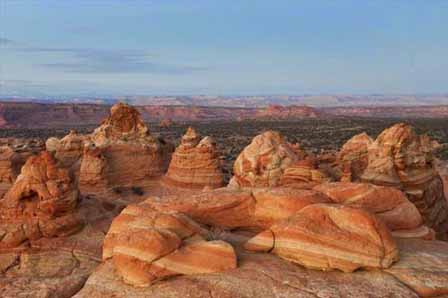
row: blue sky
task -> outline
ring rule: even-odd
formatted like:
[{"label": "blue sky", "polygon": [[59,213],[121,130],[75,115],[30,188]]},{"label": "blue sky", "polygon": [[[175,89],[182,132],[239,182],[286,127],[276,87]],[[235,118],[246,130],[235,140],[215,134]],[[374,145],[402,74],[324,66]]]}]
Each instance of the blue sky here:
[{"label": "blue sky", "polygon": [[0,0],[0,95],[71,95],[75,96],[98,95],[173,94],[293,94],[316,93],[442,93],[448,91],[448,1],[442,0],[350,0],[233,1],[171,0],[149,1],[51,1],[47,0],[21,1]]}]

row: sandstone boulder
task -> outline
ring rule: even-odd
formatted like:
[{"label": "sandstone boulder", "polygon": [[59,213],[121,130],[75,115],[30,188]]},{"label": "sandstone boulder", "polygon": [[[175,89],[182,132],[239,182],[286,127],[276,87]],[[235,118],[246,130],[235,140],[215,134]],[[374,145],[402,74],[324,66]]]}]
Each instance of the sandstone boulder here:
[{"label": "sandstone boulder", "polygon": [[277,186],[285,169],[299,159],[290,144],[286,142],[284,138],[278,132],[272,131],[267,131],[255,137],[252,141],[240,154],[237,158],[234,165],[234,176],[230,184],[242,187],[268,187]]},{"label": "sandstone boulder", "polygon": [[193,221],[183,214],[174,212],[164,213],[156,211],[146,204],[128,206],[113,222],[104,242],[103,255],[104,260],[111,258],[117,271],[126,283],[136,286],[147,286],[155,281],[174,275],[206,273],[228,270],[236,267],[236,256],[232,246],[224,241],[205,241],[206,231]]},{"label": "sandstone boulder", "polygon": [[72,168],[78,175],[84,148],[84,143],[87,141],[88,137],[83,135],[77,134],[73,129],[70,133],[61,139],[58,139],[54,137],[50,138],[46,141],[46,150],[53,153],[54,157],[66,168]]},{"label": "sandstone boulder", "polygon": [[418,210],[407,198],[403,192],[391,187],[383,187],[365,183],[350,183],[338,182],[336,183],[326,183],[315,187],[314,190],[321,192],[327,196],[335,203],[342,204],[346,206],[365,209],[371,212],[381,219],[392,232],[393,235],[399,237],[432,239],[434,232],[430,229],[423,225],[423,220]]},{"label": "sandstone boulder", "polygon": [[304,208],[288,219],[275,224],[269,229],[249,240],[245,246],[246,249],[256,251],[271,252],[281,257],[309,268],[322,270],[326,271],[336,269],[346,272],[351,272],[359,268],[387,268],[398,259],[398,250],[386,226],[365,210],[338,205],[326,204],[315,204]]},{"label": "sandstone boulder", "polygon": [[366,168],[368,164],[368,148],[374,141],[365,133],[361,133],[353,137],[344,144],[339,152],[337,157],[338,161],[338,165],[341,172],[341,181],[348,182],[354,181],[358,181]]},{"label": "sandstone boulder", "polygon": [[194,129],[190,127],[182,138],[181,143],[172,156],[168,171],[164,180],[169,184],[175,186],[194,189],[213,188],[223,187],[224,180],[219,157],[214,140],[210,137],[206,137],[201,140],[199,136]]},{"label": "sandstone boulder", "polygon": [[17,246],[28,240],[34,240],[43,237],[63,236],[73,233],[82,227],[82,223],[76,213],[79,200],[79,194],[74,179],[69,170],[61,166],[49,152],[44,151],[37,156],[33,156],[28,159],[16,181],[10,189],[0,201],[0,230],[1,235],[0,248],[4,247],[8,248]]},{"label": "sandstone boulder", "polygon": [[303,159],[295,162],[285,169],[279,181],[279,185],[283,186],[296,187],[300,188],[307,187],[330,181],[330,179],[323,171],[319,170],[316,164],[316,160],[312,159]]},{"label": "sandstone boulder", "polygon": [[439,237],[446,238],[448,231],[448,205],[443,192],[443,183],[434,166],[434,159],[432,153],[433,148],[427,137],[417,135],[409,125],[402,123],[393,126],[383,131],[368,149],[368,165],[361,178],[364,181],[379,185],[387,185],[396,187],[402,189],[407,195],[410,201],[417,207],[424,219],[426,225],[434,229],[439,235]]},{"label": "sandstone boulder", "polygon": [[[125,104],[120,103],[112,106],[110,115],[90,136],[91,143],[86,144],[87,149],[83,152],[90,156],[87,158],[83,158],[80,175],[81,179],[80,184],[84,189],[86,181],[82,177],[86,174],[92,176],[95,172],[102,176],[94,177],[93,181],[100,181],[102,185],[107,185],[108,187],[131,186],[139,183],[148,178],[161,176],[167,168],[173,147],[162,139],[158,139],[152,136],[141,118],[140,114],[136,109]],[[94,164],[100,168],[94,168],[94,166],[89,164],[96,156]],[[84,170],[88,170],[87,174]]]}]

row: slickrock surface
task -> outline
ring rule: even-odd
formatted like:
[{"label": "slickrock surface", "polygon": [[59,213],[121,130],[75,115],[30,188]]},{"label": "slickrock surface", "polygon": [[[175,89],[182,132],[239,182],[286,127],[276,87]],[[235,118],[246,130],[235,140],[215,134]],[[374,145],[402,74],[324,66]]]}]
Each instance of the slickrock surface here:
[{"label": "slickrock surface", "polygon": [[27,161],[14,184],[0,201],[0,229],[1,233],[0,248],[9,248],[18,246],[27,240],[34,240],[43,237],[50,237],[67,235],[76,232],[83,226],[76,212],[79,201],[79,194],[72,175],[68,170],[59,165],[49,152],[44,151],[37,156],[30,157]]},{"label": "slickrock surface", "polygon": [[398,259],[398,250],[386,226],[369,213],[363,210],[340,205],[324,204],[315,204],[304,208],[288,219],[275,224],[269,229],[249,240],[245,246],[246,249],[256,251],[271,252],[281,257],[309,268],[327,271],[337,269],[347,272],[351,272],[359,268],[387,268]]},{"label": "slickrock surface", "polygon": [[[82,160],[80,177],[81,176],[80,184],[83,189],[90,189],[101,188],[105,185],[113,187],[134,185],[140,183],[145,179],[163,175],[167,168],[173,147],[163,140],[156,139],[150,134],[148,129],[141,118],[140,114],[136,109],[125,104],[120,103],[112,106],[110,115],[90,136],[91,142],[86,145],[85,154],[89,157]],[[84,174],[93,179],[83,179]]]},{"label": "slickrock surface", "polygon": [[283,186],[298,187],[300,188],[312,184],[316,185],[321,183],[328,182],[331,180],[325,173],[317,168],[316,161],[313,159],[304,159],[296,162],[291,165],[285,169],[279,181],[279,185]]},{"label": "slickrock surface", "polygon": [[328,196],[333,202],[351,207],[365,209],[373,213],[382,220],[393,233],[392,234],[397,237],[433,239],[434,235],[434,231],[423,225],[423,220],[418,210],[407,198],[403,192],[391,187],[376,186],[371,184],[361,183],[338,182],[336,183],[327,183],[316,186],[314,190],[321,192]]},{"label": "slickrock surface", "polygon": [[[369,271],[357,271],[349,274],[336,271],[326,272],[306,269],[271,254],[238,252],[238,269],[211,274],[199,274],[176,277],[156,283],[150,287],[144,288],[135,287],[125,284],[117,273],[111,261],[104,262],[90,277],[83,289],[74,298],[99,298],[114,297],[119,298],[150,297],[205,297],[244,298],[261,297],[268,298],[281,297],[290,298],[294,297],[305,298],[325,297],[338,298],[403,298],[436,297],[435,290],[431,295],[425,296],[418,295],[415,288],[392,272],[396,267],[398,271],[401,267],[415,268],[415,271],[408,271],[409,276],[422,285],[431,286],[433,280],[444,288],[447,284],[443,279],[446,275],[445,259],[448,255],[446,248],[447,244],[439,241],[412,240],[404,239],[397,243],[402,253],[398,262],[388,269],[391,273],[377,270]],[[413,260],[414,265],[408,260]],[[422,253],[417,252],[421,249]]]},{"label": "slickrock surface", "polygon": [[272,131],[267,131],[255,137],[252,141],[241,153],[237,158],[234,165],[234,176],[229,184],[244,187],[268,187],[277,186],[282,175],[285,169],[298,160],[298,158],[290,144],[286,142],[284,138],[278,132]]},{"label": "slickrock surface", "polygon": [[166,196],[162,198],[156,197],[149,198],[144,202],[157,210],[166,212],[171,211],[177,211],[187,215],[196,221],[205,224],[224,229],[239,228],[243,227],[253,230],[265,229],[269,227],[278,220],[285,219],[289,217],[306,206],[317,203],[325,203],[330,202],[329,198],[319,192],[310,190],[301,190],[286,188],[262,188],[255,190],[237,190],[224,188],[214,190],[188,196],[182,195]]},{"label": "slickrock surface", "polygon": [[74,131],[70,131],[70,133],[61,139],[58,139],[54,137],[50,138],[46,141],[46,150],[53,153],[56,159],[61,162],[64,167],[71,168],[75,171],[75,173],[79,174],[79,170],[84,148],[84,144],[87,140],[88,137],[83,135],[78,134]]},{"label": "slickrock surface", "polygon": [[448,243],[440,241],[428,241],[406,240],[408,241],[399,240],[400,245],[400,261],[390,268],[385,270],[394,276],[403,283],[423,297],[432,297],[442,295],[448,295]]},{"label": "slickrock surface", "polygon": [[366,168],[368,164],[368,148],[373,142],[372,138],[365,133],[362,133],[354,136],[344,144],[338,154],[338,158],[339,168],[341,172],[341,181],[348,182],[354,181],[358,181]]},{"label": "slickrock surface", "polygon": [[422,136],[418,136],[408,124],[399,123],[383,131],[368,149],[368,166],[361,177],[363,181],[371,182],[373,184],[394,186],[403,190],[408,196],[411,202],[415,204],[423,217],[426,225],[432,228],[438,233],[440,238],[447,238],[448,230],[448,204],[444,196],[443,187],[443,183],[435,168],[432,152],[433,148],[429,138]]},{"label": "slickrock surface", "polygon": [[182,138],[181,143],[173,154],[171,160],[165,180],[168,184],[179,187],[197,189],[202,189],[205,187],[212,188],[217,188],[222,187],[224,183],[224,179],[222,171],[218,152],[214,140],[209,137],[205,137],[201,140],[199,136],[194,129],[190,127]]},{"label": "slickrock surface", "polygon": [[206,241],[205,237],[207,232],[197,224],[186,216],[179,213],[164,213],[155,211],[146,204],[128,206],[113,222],[104,242],[103,255],[103,261],[112,258],[115,267],[126,283],[136,286],[148,286],[155,281],[174,275],[187,274],[210,273],[236,268],[236,256],[232,246],[224,241]]}]

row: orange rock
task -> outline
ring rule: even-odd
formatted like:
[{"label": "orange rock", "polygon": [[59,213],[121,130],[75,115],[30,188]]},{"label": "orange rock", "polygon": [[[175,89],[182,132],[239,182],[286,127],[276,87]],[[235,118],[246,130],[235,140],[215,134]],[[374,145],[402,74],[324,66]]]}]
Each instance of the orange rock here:
[{"label": "orange rock", "polygon": [[[120,103],[115,105],[111,108],[111,114],[89,137],[91,141],[86,144],[87,149],[84,152],[89,156],[82,159],[80,176],[82,177],[86,174],[94,179],[89,181],[98,181],[100,187],[107,185],[108,187],[127,186],[132,186],[140,183],[145,179],[163,175],[168,165],[173,148],[171,144],[167,143],[162,139],[157,139],[150,135],[149,131],[140,116],[140,114],[136,109],[125,104]],[[95,188],[85,179],[81,178],[80,184],[81,188]],[[94,156],[98,157],[92,166],[90,163],[94,160]],[[97,177],[92,177],[94,173],[101,175]],[[100,168],[95,169],[93,165],[97,165]]]},{"label": "orange rock", "polygon": [[222,187],[224,182],[219,157],[214,140],[210,137],[206,137],[201,140],[198,134],[190,127],[182,138],[181,144],[176,150],[173,155],[166,175],[164,180],[171,185],[193,189],[214,188]]},{"label": "orange rock", "polygon": [[208,232],[183,214],[174,212],[166,213],[155,211],[147,203],[136,205],[131,205],[124,209],[120,215],[115,218],[107,235],[104,242],[103,255],[104,260],[112,258],[116,269],[126,283],[136,286],[147,286],[155,281],[174,275],[216,272],[236,268],[236,256],[232,246],[222,241],[212,241],[208,242],[203,239]]},{"label": "orange rock", "polygon": [[300,160],[294,163],[285,169],[279,181],[279,185],[284,186],[297,187],[301,188],[304,184],[308,184],[312,183],[317,185],[317,184],[330,181],[330,178],[323,172],[318,169],[316,165],[316,161],[312,159],[303,159],[305,160]]},{"label": "orange rock", "polygon": [[346,272],[351,272],[359,268],[387,268],[398,259],[398,250],[386,226],[365,210],[338,205],[326,204],[315,204],[304,208],[288,219],[273,225],[270,229],[259,234],[250,240],[246,245],[246,249],[258,251],[269,251],[281,257],[312,269],[327,270],[337,269]]},{"label": "orange rock", "polygon": [[404,191],[412,203],[417,207],[424,219],[426,225],[435,230],[441,238],[448,238],[448,204],[444,196],[443,189],[443,183],[434,166],[434,158],[432,154],[433,146],[428,137],[424,136],[418,136],[410,126],[401,122],[383,131],[368,149],[368,165],[361,178],[364,181],[379,185],[387,185],[394,186]]},{"label": "orange rock", "polygon": [[46,142],[46,147],[47,151],[52,152],[56,159],[60,161],[63,166],[67,168],[73,168],[75,173],[79,173],[80,164],[84,148],[84,144],[87,140],[87,136],[77,134],[73,129],[70,133],[61,139],[54,138],[49,138]]},{"label": "orange rock", "polygon": [[28,159],[16,181],[0,202],[1,229],[3,230],[3,236],[0,242],[0,247],[15,247],[28,240],[34,240],[43,237],[61,236],[73,233],[82,227],[82,223],[76,213],[79,200],[79,194],[73,177],[69,170],[61,167],[49,152],[44,151],[37,156],[33,156]]},{"label": "orange rock", "polygon": [[268,187],[277,186],[282,175],[285,169],[299,159],[290,144],[285,141],[283,137],[278,132],[272,131],[267,131],[255,137],[252,141],[241,153],[236,160],[234,166],[234,176],[230,184],[242,187]]},{"label": "orange rock", "polygon": [[365,133],[361,133],[353,137],[344,144],[339,152],[337,157],[340,169],[342,174],[341,181],[349,182],[354,181],[358,181],[366,168],[368,164],[368,148],[374,141]]}]

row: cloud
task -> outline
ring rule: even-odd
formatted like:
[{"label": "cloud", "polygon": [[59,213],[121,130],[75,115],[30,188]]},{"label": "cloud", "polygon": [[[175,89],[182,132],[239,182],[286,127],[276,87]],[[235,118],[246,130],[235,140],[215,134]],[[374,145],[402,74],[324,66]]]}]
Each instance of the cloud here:
[{"label": "cloud", "polygon": [[[193,72],[206,70],[208,68],[188,65],[178,65],[154,62],[149,60],[149,58],[155,59],[155,56],[141,50],[114,50],[110,49],[106,50],[101,49],[79,48],[46,48],[29,47],[20,49],[23,51],[37,53],[61,53],[65,56],[61,58],[63,61],[39,64],[41,66],[49,68],[56,69],[71,73],[141,73],[164,74],[188,74]],[[76,60],[74,61],[66,62],[66,60]]]}]

